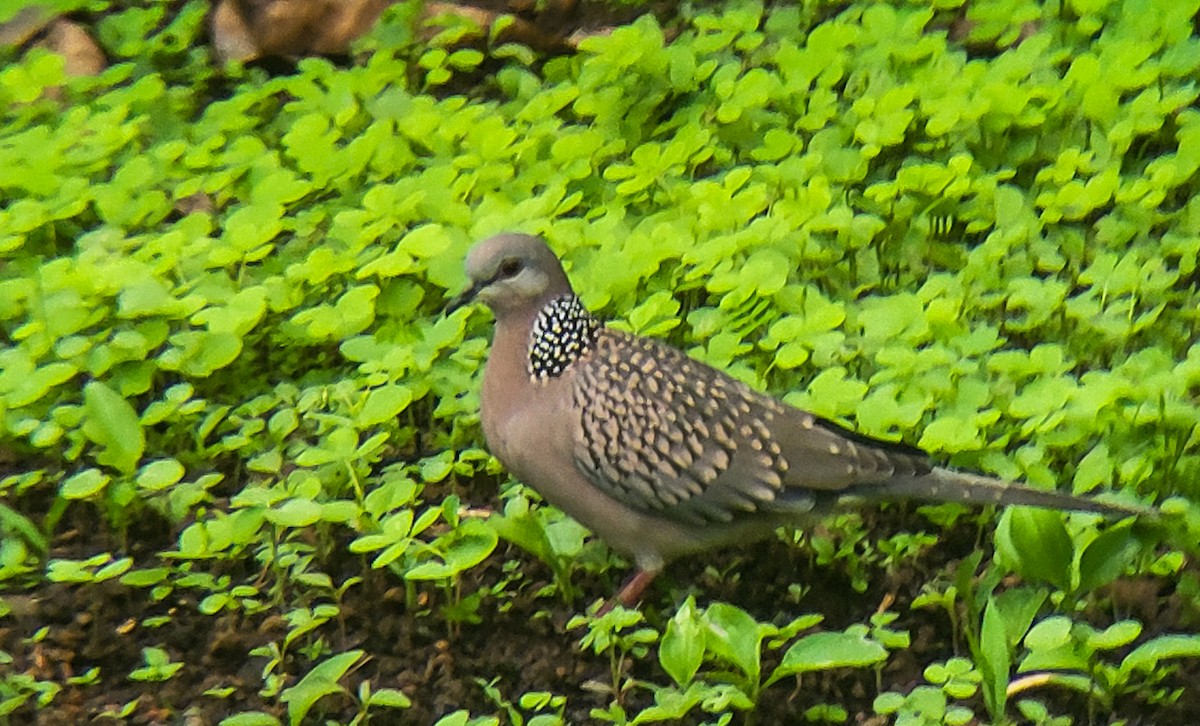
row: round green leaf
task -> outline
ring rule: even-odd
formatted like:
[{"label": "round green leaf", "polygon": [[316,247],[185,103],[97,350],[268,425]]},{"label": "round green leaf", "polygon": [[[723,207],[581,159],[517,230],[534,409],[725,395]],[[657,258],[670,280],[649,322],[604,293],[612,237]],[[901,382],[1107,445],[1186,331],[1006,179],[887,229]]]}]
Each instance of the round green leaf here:
[{"label": "round green leaf", "polygon": [[84,499],[97,495],[112,478],[93,468],[88,468],[65,480],[60,488],[60,494],[63,498],[71,500]]},{"label": "round green leaf", "polygon": [[887,651],[882,645],[861,635],[844,632],[823,632],[805,636],[792,645],[785,654],[781,664],[772,675],[772,681],[783,676],[844,667],[863,667],[876,664],[887,658]]}]

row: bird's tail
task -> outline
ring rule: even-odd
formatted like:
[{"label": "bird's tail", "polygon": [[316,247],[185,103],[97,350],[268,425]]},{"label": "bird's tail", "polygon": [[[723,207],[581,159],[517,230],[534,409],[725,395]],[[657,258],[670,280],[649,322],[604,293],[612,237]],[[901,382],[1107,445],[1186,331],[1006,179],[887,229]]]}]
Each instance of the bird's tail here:
[{"label": "bird's tail", "polygon": [[1133,516],[1158,519],[1158,512],[1151,508],[1132,504],[1109,502],[1052,491],[1042,490],[989,477],[937,467],[926,475],[894,478],[885,483],[855,488],[850,495],[887,499],[921,499],[939,502],[950,502],[979,505],[990,504],[1002,506],[1026,506],[1071,511],[1091,512],[1114,518]]}]

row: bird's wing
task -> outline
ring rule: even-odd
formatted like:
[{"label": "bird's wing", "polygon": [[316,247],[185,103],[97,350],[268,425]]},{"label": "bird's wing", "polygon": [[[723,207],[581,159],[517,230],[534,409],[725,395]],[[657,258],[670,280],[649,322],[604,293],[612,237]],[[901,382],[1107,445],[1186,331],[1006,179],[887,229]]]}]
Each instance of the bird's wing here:
[{"label": "bird's wing", "polygon": [[744,384],[657,341],[604,329],[590,352],[575,363],[574,404],[579,414],[574,433],[574,464],[595,487],[638,511],[688,523],[725,522],[766,512],[799,514],[813,509],[818,500],[841,494],[860,484],[881,484],[897,474],[918,474],[929,469],[920,453],[890,450],[886,444],[870,445],[869,441],[819,418],[754,391]]}]

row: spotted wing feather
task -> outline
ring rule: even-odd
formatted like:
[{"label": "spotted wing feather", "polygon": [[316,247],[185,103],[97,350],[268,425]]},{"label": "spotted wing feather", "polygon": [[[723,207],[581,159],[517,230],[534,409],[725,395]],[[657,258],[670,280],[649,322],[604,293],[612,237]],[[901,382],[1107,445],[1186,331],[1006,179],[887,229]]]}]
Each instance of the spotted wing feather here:
[{"label": "spotted wing feather", "polygon": [[575,362],[574,403],[580,415],[575,433],[574,459],[577,467],[592,484],[635,510],[690,523],[726,522],[764,512],[799,514],[813,509],[819,499],[846,493],[858,484],[879,484],[898,474],[921,473],[923,458],[869,446],[853,434],[798,409],[791,408],[659,342],[603,328],[590,351]]}]

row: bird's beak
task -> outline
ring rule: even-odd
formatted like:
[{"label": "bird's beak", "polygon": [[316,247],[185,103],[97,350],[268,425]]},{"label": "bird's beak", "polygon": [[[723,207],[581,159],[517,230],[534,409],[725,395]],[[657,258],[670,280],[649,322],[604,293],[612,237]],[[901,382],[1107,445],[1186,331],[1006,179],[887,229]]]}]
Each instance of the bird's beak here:
[{"label": "bird's beak", "polygon": [[444,308],[443,315],[448,316],[464,306],[472,302],[483,286],[481,283],[477,282],[471,285],[458,295],[451,299]]}]

